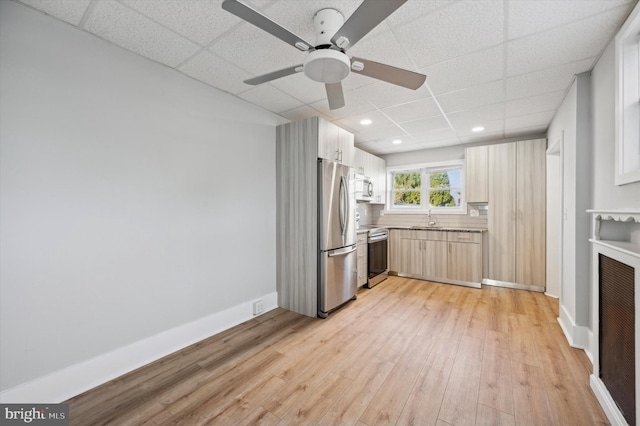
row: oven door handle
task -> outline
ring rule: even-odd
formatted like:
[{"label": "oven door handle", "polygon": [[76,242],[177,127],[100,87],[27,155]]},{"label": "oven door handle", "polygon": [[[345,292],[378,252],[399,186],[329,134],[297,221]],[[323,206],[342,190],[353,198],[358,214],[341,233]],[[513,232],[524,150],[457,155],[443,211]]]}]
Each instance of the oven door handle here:
[{"label": "oven door handle", "polygon": [[385,235],[378,235],[380,236],[376,236],[370,237],[368,238],[368,242],[371,243],[387,240],[389,236]]}]

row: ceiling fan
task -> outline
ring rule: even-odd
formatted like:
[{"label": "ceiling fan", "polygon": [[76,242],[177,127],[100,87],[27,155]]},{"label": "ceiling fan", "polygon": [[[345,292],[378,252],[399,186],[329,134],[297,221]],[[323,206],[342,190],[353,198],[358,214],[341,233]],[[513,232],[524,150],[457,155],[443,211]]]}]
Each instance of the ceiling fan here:
[{"label": "ceiling fan", "polygon": [[426,76],[415,72],[356,57],[349,58],[345,52],[408,0],[365,0],[346,21],[340,12],[331,8],[322,9],[314,15],[313,20],[316,37],[315,44],[311,44],[254,9],[236,0],[224,0],[222,4],[223,9],[252,24],[307,54],[303,63],[243,81],[251,85],[256,85],[301,72],[311,79],[325,84],[329,107],[333,110],[345,106],[344,96],[341,81],[347,77],[351,71],[363,75],[411,89],[416,90],[424,83]]}]

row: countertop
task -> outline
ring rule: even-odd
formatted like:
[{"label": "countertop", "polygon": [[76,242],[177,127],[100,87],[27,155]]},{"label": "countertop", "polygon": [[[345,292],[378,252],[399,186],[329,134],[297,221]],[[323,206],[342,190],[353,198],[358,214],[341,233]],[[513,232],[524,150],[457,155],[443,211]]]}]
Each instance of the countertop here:
[{"label": "countertop", "polygon": [[[390,225],[375,225],[376,228],[396,229],[413,230],[430,230],[434,231],[455,232],[461,232],[480,233],[487,232],[487,229],[475,228],[465,228],[443,227],[430,227],[412,226]],[[366,228],[364,229],[358,229],[356,233],[366,233],[370,229]]]}]

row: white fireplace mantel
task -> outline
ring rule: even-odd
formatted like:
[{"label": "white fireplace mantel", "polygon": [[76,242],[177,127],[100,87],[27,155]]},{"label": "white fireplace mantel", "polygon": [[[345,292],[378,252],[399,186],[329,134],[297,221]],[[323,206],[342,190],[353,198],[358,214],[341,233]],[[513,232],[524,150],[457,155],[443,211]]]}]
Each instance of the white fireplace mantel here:
[{"label": "white fireplace mantel", "polygon": [[[635,320],[635,352],[636,360],[640,359],[640,213],[640,209],[621,209],[619,210],[587,210],[592,216],[592,234],[589,240],[592,246],[592,272],[591,276],[592,312],[592,326],[593,338],[591,344],[591,353],[593,357],[593,373],[590,377],[591,387],[612,425],[626,425],[627,423],[617,407],[605,385],[600,378],[599,339],[600,320],[599,315],[599,255],[601,254],[633,267],[635,271],[634,278]],[[640,414],[640,364],[635,372],[636,394],[636,412]]]}]

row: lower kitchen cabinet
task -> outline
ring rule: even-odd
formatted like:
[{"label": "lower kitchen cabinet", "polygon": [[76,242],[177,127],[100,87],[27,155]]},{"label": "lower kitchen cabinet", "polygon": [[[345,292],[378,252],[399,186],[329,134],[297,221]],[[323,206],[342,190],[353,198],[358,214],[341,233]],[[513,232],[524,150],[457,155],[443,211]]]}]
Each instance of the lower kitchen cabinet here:
[{"label": "lower kitchen cabinet", "polygon": [[479,232],[467,232],[424,230],[392,230],[390,240],[389,269],[394,273],[415,278],[462,284],[468,284],[479,287],[483,273],[483,234]]},{"label": "lower kitchen cabinet", "polygon": [[357,284],[359,288],[367,284],[368,276],[368,245],[367,238],[368,234],[366,233],[359,233],[357,236]]},{"label": "lower kitchen cabinet", "polygon": [[448,242],[447,265],[447,278],[453,280],[480,283],[482,279],[482,244],[466,243]]}]

